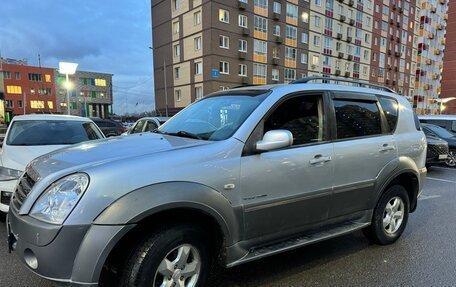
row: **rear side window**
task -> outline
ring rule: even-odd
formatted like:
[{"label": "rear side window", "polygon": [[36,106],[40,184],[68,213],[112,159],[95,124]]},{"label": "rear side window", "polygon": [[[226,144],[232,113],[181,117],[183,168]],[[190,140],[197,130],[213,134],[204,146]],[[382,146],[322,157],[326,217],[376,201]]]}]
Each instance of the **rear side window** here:
[{"label": "rear side window", "polygon": [[347,100],[333,100],[334,104],[337,124],[337,138],[342,139],[378,135],[382,134],[380,112],[376,102]]},{"label": "rear side window", "polygon": [[414,116],[415,126],[418,131],[422,130],[421,129],[421,125],[418,117],[414,112]]},{"label": "rear side window", "polygon": [[378,99],[381,105],[387,121],[389,127],[389,131],[392,132],[396,129],[396,127],[398,119],[398,103],[395,99],[387,97],[379,96],[378,95]]}]

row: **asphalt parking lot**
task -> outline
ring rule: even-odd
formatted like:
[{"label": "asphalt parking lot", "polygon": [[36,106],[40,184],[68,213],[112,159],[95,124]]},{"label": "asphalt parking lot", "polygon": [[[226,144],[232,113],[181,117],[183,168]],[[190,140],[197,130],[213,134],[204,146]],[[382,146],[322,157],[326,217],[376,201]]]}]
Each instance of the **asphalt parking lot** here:
[{"label": "asphalt parking lot", "polygon": [[[418,210],[410,216],[408,225],[401,239],[395,244],[384,247],[370,244],[360,232],[334,239],[224,271],[220,273],[212,279],[211,286],[225,287],[232,286],[242,287],[253,286],[281,286],[285,287],[298,286],[456,286],[456,222],[456,170],[442,167],[430,168],[422,196],[419,201]],[[55,286],[49,282],[39,278],[27,270],[19,261],[14,254],[7,254],[5,240],[0,240],[0,286]],[[0,223],[0,234],[5,234],[5,225]]]}]

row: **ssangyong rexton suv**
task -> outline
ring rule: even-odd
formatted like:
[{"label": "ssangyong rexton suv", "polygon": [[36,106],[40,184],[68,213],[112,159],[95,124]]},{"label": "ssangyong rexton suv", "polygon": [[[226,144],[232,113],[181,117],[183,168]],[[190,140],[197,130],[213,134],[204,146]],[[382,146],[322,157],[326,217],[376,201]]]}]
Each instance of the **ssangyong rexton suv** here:
[{"label": "ssangyong rexton suv", "polygon": [[45,278],[75,285],[136,286],[204,286],[211,264],[218,263],[230,267],[361,229],[372,241],[383,245],[395,242],[405,229],[410,212],[414,212],[426,172],[426,139],[407,100],[387,89],[328,84],[329,78],[313,78],[300,79],[293,84],[235,89],[213,94],[189,106],[153,132],[86,143],[48,154],[31,162],[21,178],[12,201],[9,216],[9,246],[31,270]]}]

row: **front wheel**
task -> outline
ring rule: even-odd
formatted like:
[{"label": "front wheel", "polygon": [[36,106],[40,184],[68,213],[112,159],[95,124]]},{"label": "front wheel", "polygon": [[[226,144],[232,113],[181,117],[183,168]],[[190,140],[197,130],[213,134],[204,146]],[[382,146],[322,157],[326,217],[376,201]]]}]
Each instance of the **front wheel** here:
[{"label": "front wheel", "polygon": [[127,262],[125,270],[122,277],[122,286],[136,287],[151,286],[155,287],[162,286],[190,287],[203,286],[208,276],[211,263],[211,258],[208,237],[202,229],[195,226],[187,225],[178,225],[152,234],[132,250]]},{"label": "front wheel", "polygon": [[445,162],[447,166],[451,167],[455,167],[456,165],[456,152],[455,150],[451,150],[449,153],[447,160]]},{"label": "front wheel", "polygon": [[365,235],[372,241],[381,245],[385,245],[393,243],[401,236],[407,224],[409,213],[409,198],[407,192],[403,186],[399,185],[394,185],[387,189],[378,202],[374,212],[371,226],[370,226],[363,230]]}]

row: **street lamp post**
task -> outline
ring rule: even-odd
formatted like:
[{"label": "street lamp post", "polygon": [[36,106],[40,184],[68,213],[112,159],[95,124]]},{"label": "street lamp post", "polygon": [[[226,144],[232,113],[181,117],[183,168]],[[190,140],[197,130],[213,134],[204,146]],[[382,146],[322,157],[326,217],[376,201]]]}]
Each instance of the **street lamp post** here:
[{"label": "street lamp post", "polygon": [[67,104],[67,114],[69,115],[71,114],[70,109],[70,99],[69,92],[70,88],[69,75],[72,75],[76,73],[76,71],[78,64],[74,63],[64,62],[59,62],[59,73],[61,74],[65,74],[66,78],[66,84]]},{"label": "street lamp post", "polygon": [[[167,118],[168,116],[168,100],[167,87],[167,83],[166,66],[166,61],[164,56],[163,58],[163,65],[164,77],[164,81],[165,99],[165,112]],[[153,51],[154,51],[154,48],[152,47],[148,47]]]}]

